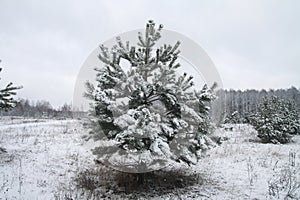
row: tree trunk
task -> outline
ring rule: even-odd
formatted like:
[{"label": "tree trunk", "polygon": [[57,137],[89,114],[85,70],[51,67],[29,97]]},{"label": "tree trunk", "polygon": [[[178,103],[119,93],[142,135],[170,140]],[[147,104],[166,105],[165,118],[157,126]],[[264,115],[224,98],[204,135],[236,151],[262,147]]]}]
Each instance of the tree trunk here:
[{"label": "tree trunk", "polygon": [[138,184],[142,184],[140,185],[144,184],[145,177],[145,173],[139,173],[138,172],[137,177]]}]

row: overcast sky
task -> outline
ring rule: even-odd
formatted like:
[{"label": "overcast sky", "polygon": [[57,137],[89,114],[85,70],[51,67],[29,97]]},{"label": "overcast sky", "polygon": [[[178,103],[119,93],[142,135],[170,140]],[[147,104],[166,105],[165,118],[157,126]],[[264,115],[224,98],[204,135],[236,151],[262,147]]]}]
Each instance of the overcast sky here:
[{"label": "overcast sky", "polygon": [[155,0],[140,0],[74,1],[0,0],[0,57],[3,70],[0,74],[2,79],[0,83],[2,87],[7,82],[12,81],[17,85],[24,85],[23,89],[18,92],[18,96],[35,100],[40,99],[48,100],[55,106],[61,105],[65,102],[71,102],[76,78],[81,66],[90,53],[101,43],[119,33],[139,28],[143,28],[148,19],[152,19],[156,22],[164,24],[165,28],[179,32],[191,38],[204,49],[214,62],[220,74],[225,88],[243,89],[250,88],[260,89],[279,88],[286,88],[293,86],[300,87],[300,1],[253,0],[249,1],[237,0],[216,1],[212,0],[201,1]]}]

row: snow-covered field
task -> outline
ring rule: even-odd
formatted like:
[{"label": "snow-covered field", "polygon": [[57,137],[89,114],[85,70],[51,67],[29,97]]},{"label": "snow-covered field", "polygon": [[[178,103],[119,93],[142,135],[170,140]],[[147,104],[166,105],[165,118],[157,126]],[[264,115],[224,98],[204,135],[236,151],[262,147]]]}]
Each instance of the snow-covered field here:
[{"label": "snow-covered field", "polygon": [[228,139],[208,153],[196,166],[175,165],[145,175],[144,183],[137,182],[136,176],[115,171],[94,162],[94,158],[89,149],[90,145],[81,137],[87,133],[82,121],[74,120],[54,120],[10,119],[5,118],[0,120],[0,147],[5,148],[0,151],[0,199],[285,199],[300,199],[300,136],[294,136],[294,143],[284,145],[262,144],[257,140],[255,131],[249,125],[228,125],[216,131],[215,137],[220,136]]}]

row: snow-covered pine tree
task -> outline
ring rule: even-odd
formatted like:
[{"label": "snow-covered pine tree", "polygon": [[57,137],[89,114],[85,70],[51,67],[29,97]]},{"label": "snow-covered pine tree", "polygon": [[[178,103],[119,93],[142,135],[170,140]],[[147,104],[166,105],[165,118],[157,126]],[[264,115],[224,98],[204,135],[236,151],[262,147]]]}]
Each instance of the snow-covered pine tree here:
[{"label": "snow-covered pine tree", "polygon": [[[1,86],[0,91],[0,111],[7,111],[12,108],[13,108],[16,102],[13,98],[13,97],[16,93],[15,91],[21,88],[22,87],[14,87],[12,83],[10,81],[10,83],[5,86],[7,87],[2,88]],[[6,149],[0,146],[0,154],[6,152]],[[0,71],[1,73],[2,69],[0,66]],[[0,62],[1,64],[1,59]],[[1,77],[0,79],[1,81]]]},{"label": "snow-covered pine tree", "polygon": [[234,124],[243,123],[243,120],[241,116],[238,111],[235,111],[229,115],[225,118],[224,123],[230,124]]},{"label": "snow-covered pine tree", "polygon": [[290,142],[293,135],[298,133],[300,125],[299,120],[299,114],[296,108],[294,103],[278,99],[278,98],[274,96],[270,98],[265,98],[262,104],[258,107],[258,111],[252,115],[250,121],[258,133],[258,137],[264,142],[273,143],[277,144],[278,143],[282,143],[282,144]]},{"label": "snow-covered pine tree", "polygon": [[[16,93],[16,90],[20,89],[22,87],[17,87],[12,85],[14,84],[10,82],[11,83],[7,84],[3,89],[1,86],[0,91],[0,111],[4,110],[5,111],[9,110],[10,109],[14,106],[16,102],[13,98],[13,97]],[[2,68],[0,68],[0,73],[2,70]],[[0,61],[1,63],[1,59]]]},{"label": "snow-covered pine tree", "polygon": [[[117,37],[115,46],[111,49],[100,45],[101,52],[98,57],[106,65],[101,68],[96,68],[96,85],[87,82],[87,88],[86,97],[92,100],[91,112],[93,117],[92,130],[91,132],[95,140],[107,139],[112,142],[97,146],[93,151],[102,162],[118,165],[126,165],[120,160],[124,159],[123,155],[136,161],[131,165],[121,169],[130,172],[145,171],[159,168],[171,160],[191,164],[195,164],[203,151],[209,148],[214,143],[206,136],[210,131],[211,125],[209,115],[209,104],[215,97],[212,92],[214,86],[210,88],[205,84],[201,90],[194,89],[193,77],[185,73],[181,75],[176,75],[176,70],[181,66],[177,61],[179,52],[180,41],[173,46],[166,44],[156,49],[155,44],[161,37],[162,24],[157,28],[151,19],[146,25],[145,34],[139,33],[137,46],[131,46],[129,42],[123,43],[121,39]],[[127,60],[130,64],[130,68],[127,72],[120,64],[121,59]]]}]

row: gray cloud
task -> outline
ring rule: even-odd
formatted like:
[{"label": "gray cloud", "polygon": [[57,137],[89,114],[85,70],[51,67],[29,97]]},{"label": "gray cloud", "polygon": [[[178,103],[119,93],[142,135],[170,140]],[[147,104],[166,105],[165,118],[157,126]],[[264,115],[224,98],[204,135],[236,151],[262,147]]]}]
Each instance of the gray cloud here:
[{"label": "gray cloud", "polygon": [[153,19],[158,23],[163,23],[167,29],[174,30],[186,35],[201,45],[216,64],[226,88],[285,88],[293,85],[299,88],[300,84],[299,74],[300,30],[298,24],[300,3],[295,1],[239,1],[235,0],[222,1],[171,1],[142,1],[138,0],[126,1],[53,1],[32,1],[0,0],[0,56],[4,70],[1,83],[12,81],[25,87],[19,92],[19,96],[34,99],[47,99],[55,106],[71,101],[76,77],[82,64],[89,54],[102,42],[119,33],[142,27],[148,19]]}]

